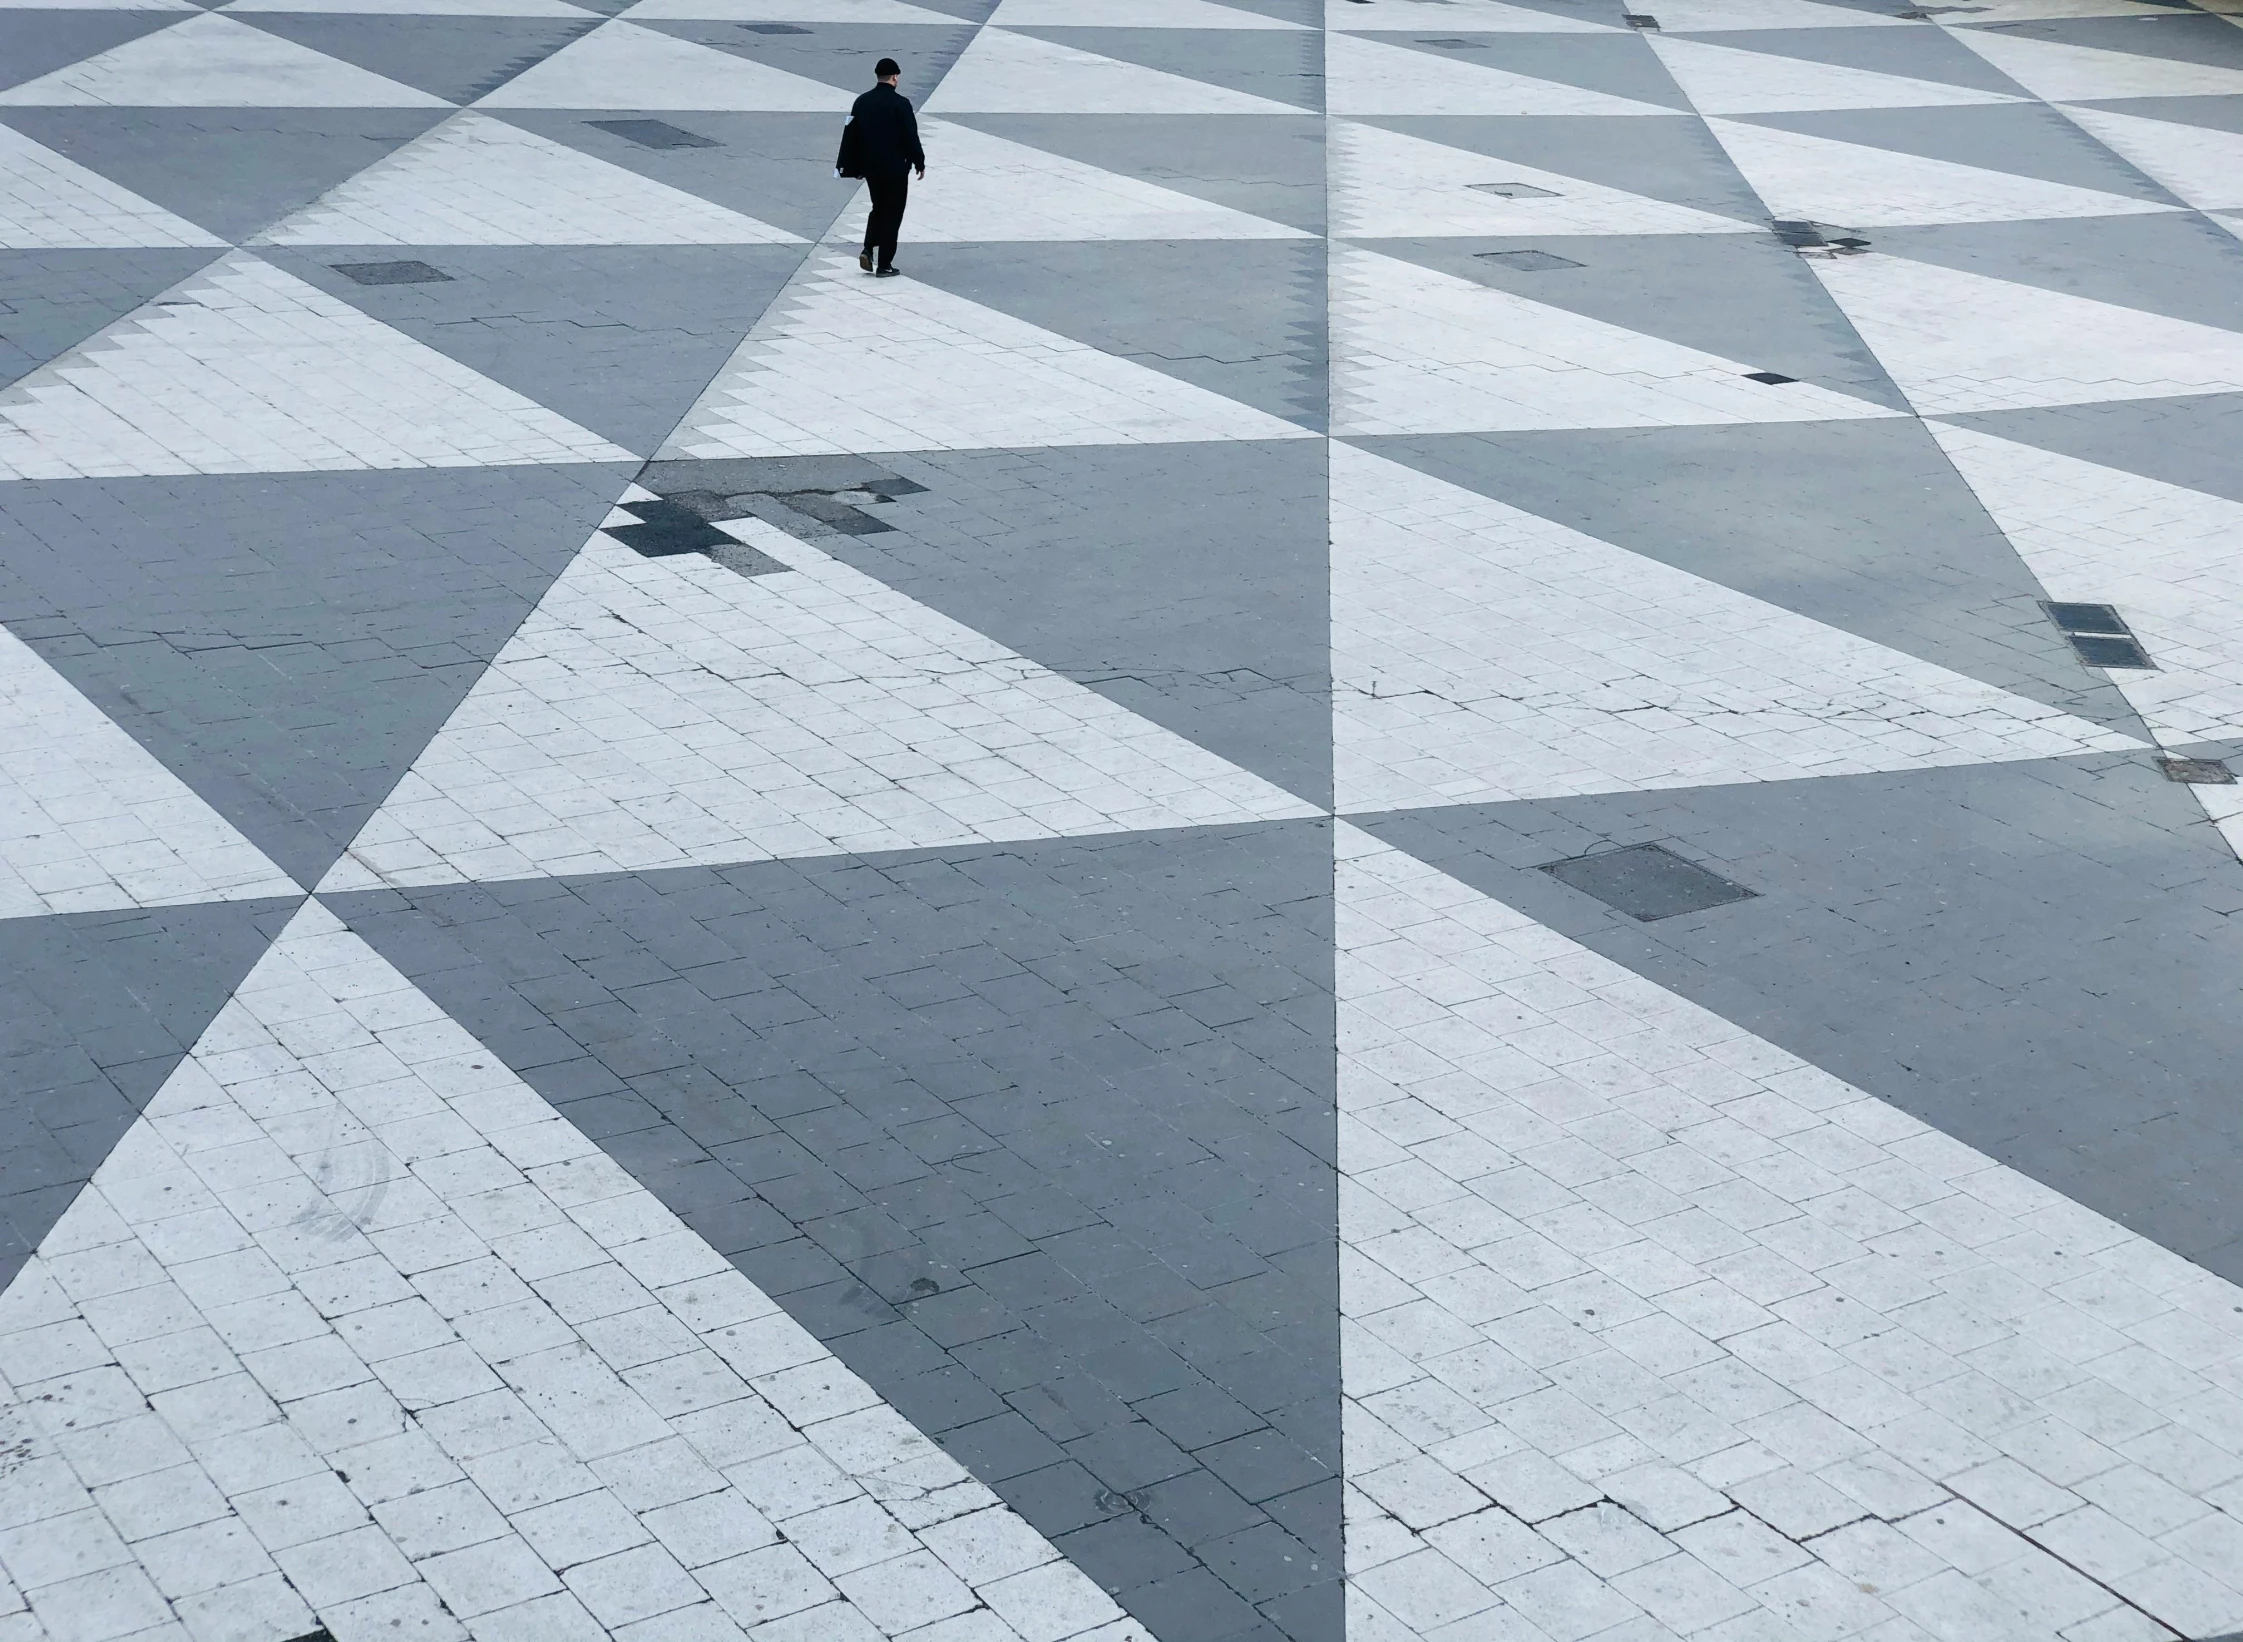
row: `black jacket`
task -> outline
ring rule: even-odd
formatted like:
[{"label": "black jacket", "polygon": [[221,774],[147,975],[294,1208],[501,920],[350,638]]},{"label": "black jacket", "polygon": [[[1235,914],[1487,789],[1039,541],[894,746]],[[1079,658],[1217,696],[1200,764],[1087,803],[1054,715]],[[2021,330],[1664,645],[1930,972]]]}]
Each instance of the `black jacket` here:
[{"label": "black jacket", "polygon": [[881,83],[857,98],[853,106],[851,120],[844,130],[837,168],[844,176],[871,176],[896,174],[926,165],[912,103],[894,88]]}]

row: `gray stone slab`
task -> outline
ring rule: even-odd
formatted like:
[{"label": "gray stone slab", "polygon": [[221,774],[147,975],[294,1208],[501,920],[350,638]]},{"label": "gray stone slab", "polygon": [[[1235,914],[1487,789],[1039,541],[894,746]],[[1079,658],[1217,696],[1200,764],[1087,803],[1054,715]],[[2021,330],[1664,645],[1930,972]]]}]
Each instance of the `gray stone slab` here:
[{"label": "gray stone slab", "polygon": [[177,20],[177,14],[157,11],[31,9],[0,9],[0,89],[17,85],[142,36]]},{"label": "gray stone slab", "polygon": [[1585,116],[1447,116],[1385,117],[1361,121],[1443,144],[1746,221],[1766,220],[1767,210],[1701,120],[1692,114],[1672,118]]},{"label": "gray stone slab", "polygon": [[910,274],[947,290],[1306,426],[1324,426],[1326,345],[1325,246],[1322,241],[1125,241],[912,245],[908,215],[903,229]]},{"label": "gray stone slab", "polygon": [[891,532],[822,544],[858,569],[1319,805],[1330,801],[1329,630],[1324,448],[1315,440],[1059,448],[1013,452],[917,453],[882,461],[928,489],[872,509]]},{"label": "gray stone slab", "polygon": [[2197,64],[2243,69],[2243,33],[2222,17],[2191,9],[2169,16],[2088,17],[1974,25],[1961,18],[1956,21],[1975,32],[2028,38]]},{"label": "gray stone slab", "polygon": [[[794,245],[590,247],[391,246],[268,250],[267,258],[383,321],[633,451],[651,456],[799,266],[808,248]],[[335,265],[402,259],[422,260],[451,277],[446,281],[366,286],[336,271]]]},{"label": "gray stone slab", "polygon": [[1314,26],[1322,24],[1324,7],[1321,0],[1213,0],[1234,9],[1257,15]]},{"label": "gray stone slab", "polygon": [[1323,43],[1321,34],[1295,31],[1035,26],[1016,30],[1045,40],[1307,109],[1323,108]]},{"label": "gray stone slab", "polygon": [[911,0],[918,9],[931,11],[976,23],[986,21],[995,9],[999,0]]},{"label": "gray stone slab", "polygon": [[2243,394],[2224,394],[1948,416],[1942,420],[2243,503],[2243,466],[2235,454],[2243,448]]},{"label": "gray stone slab", "polygon": [[[2232,1072],[2243,1043],[2232,978],[2243,963],[2243,870],[2186,788],[2163,779],[2147,754],[1431,811],[1368,822],[1371,831],[1635,970],[2228,1278],[2243,1277],[2243,1130],[2235,1123]],[[1533,869],[1590,849],[1656,841],[1756,891],[1757,899],[1647,925],[1616,912]]]},{"label": "gray stone slab", "polygon": [[1711,44],[2030,98],[2032,94],[1938,27],[1910,28],[1817,28],[1720,31],[1693,37]]},{"label": "gray stone slab", "polygon": [[1896,109],[1839,110],[1734,116],[1740,120],[1781,129],[2169,204],[2176,198],[2052,109],[2039,103]]},{"label": "gray stone slab", "polygon": [[464,104],[490,92],[599,25],[597,16],[583,18],[362,15],[326,13],[229,12],[231,16],[276,35],[448,100]]},{"label": "gray stone slab", "polygon": [[[903,1411],[1168,1642],[1336,1635],[1340,1515],[1329,823],[1314,822],[331,898],[334,910]],[[1164,1509],[1183,1484],[1201,1489],[1198,1518]]]},{"label": "gray stone slab", "polygon": [[66,352],[168,288],[191,276],[223,253],[215,250],[153,248],[132,250],[0,250],[0,388]]},{"label": "gray stone slab", "polygon": [[[600,110],[491,110],[489,115],[815,241],[824,235],[861,185],[832,177],[840,121],[832,114],[810,114]],[[650,148],[593,122],[616,122],[652,118],[715,142],[715,147]]]},{"label": "gray stone slab", "polygon": [[1253,213],[1311,232],[1321,232],[1325,223],[1324,120],[1319,116],[1245,115],[1164,116],[1160,115],[950,114],[943,118],[1021,143]]},{"label": "gray stone slab", "polygon": [[1878,229],[1871,236],[1877,249],[1921,261],[2232,330],[2243,330],[2243,240],[2194,214],[2168,214]]},{"label": "gray stone slab", "polygon": [[635,20],[650,28],[853,92],[868,90],[875,84],[874,67],[882,57],[894,57],[904,70],[899,89],[916,101],[923,101],[977,31],[965,23],[952,27],[925,25],[856,25],[800,21],[789,26],[806,31],[798,35],[759,32],[770,25],[718,21],[645,18]]},{"label": "gray stone slab", "polygon": [[1919,422],[1897,420],[1368,439],[1354,442],[1470,489],[1847,631],[2131,734],[2143,734],[2140,721],[2105,674],[2083,667],[2039,607],[2045,592]]},{"label": "gray stone slab", "polygon": [[300,882],[316,883],[590,534],[628,478],[628,468],[614,465],[28,482],[0,486],[0,619]]},{"label": "gray stone slab", "polygon": [[292,899],[0,920],[0,1289],[5,1286],[168,1077],[300,903]]},{"label": "gray stone slab", "polygon": [[23,108],[0,110],[0,120],[228,241],[243,241],[424,132],[451,111],[440,109],[199,109],[79,107]]},{"label": "gray stone slab", "polygon": [[[1898,410],[1908,409],[1905,399],[1804,262],[1772,235],[1614,235],[1365,241],[1381,251],[1541,302],[1737,361],[1742,370],[1771,370]],[[1479,253],[1538,249],[1581,266],[1524,270],[1484,259]]]},{"label": "gray stone slab", "polygon": [[[1689,112],[1693,108],[1644,39],[1633,32],[1532,34],[1507,32],[1476,35],[1459,26],[1460,20],[1429,15],[1404,24],[1408,32],[1366,32],[1365,36],[1444,60],[1484,61],[1490,67]],[[1475,38],[1489,42],[1486,52],[1461,52],[1423,43],[1428,39]]]},{"label": "gray stone slab", "polygon": [[2243,96],[2108,99],[2083,102],[2082,106],[2104,109],[2187,125],[2197,125],[2212,129],[2243,133]]}]

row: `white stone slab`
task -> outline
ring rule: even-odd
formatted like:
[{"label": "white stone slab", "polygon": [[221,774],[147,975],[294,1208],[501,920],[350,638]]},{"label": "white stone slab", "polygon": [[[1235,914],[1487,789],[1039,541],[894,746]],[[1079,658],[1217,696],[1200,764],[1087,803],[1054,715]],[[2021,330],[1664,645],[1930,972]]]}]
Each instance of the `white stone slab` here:
[{"label": "white stone slab", "polygon": [[[1749,223],[1355,121],[1333,120],[1328,129],[1329,200],[1335,234],[1362,239],[1475,236],[1766,232],[1764,223]],[[1523,184],[1548,196],[1509,196],[1489,191],[1492,185]]]},{"label": "white stone slab", "polygon": [[2139,744],[2051,708],[1344,445],[1332,446],[1334,789],[1341,812],[1776,780],[2059,756]]},{"label": "white stone slab", "polygon": [[236,252],[15,384],[0,411],[0,477],[49,479],[161,474],[271,472],[637,460],[621,448],[250,254]]},{"label": "white stone slab", "polygon": [[0,626],[0,918],[296,895],[302,890],[209,805],[12,632]]},{"label": "white stone slab", "polygon": [[1763,385],[1747,376],[1755,368],[1340,241],[1332,251],[1331,370],[1334,430],[1354,435],[1821,420],[1897,415],[1877,405],[1802,382]]},{"label": "white stone slab", "polygon": [[[880,1638],[951,1635],[997,1642],[1149,1642],[1100,1590],[326,909],[313,902],[298,913],[0,1299],[0,1421],[10,1445],[11,1631],[53,1642],[121,1642],[130,1635],[278,1638],[292,1635],[473,1637]],[[89,1601],[87,1570],[109,1570],[109,1589]]]},{"label": "white stone slab", "polygon": [[566,108],[680,111],[848,113],[852,95],[816,80],[628,22],[614,21],[590,32],[479,99],[479,108]]},{"label": "white stone slab", "polygon": [[2054,101],[2243,94],[2243,70],[2173,58],[2120,52],[1971,28],[1953,28],[1950,35],[2037,96]]},{"label": "white stone slab", "polygon": [[445,100],[213,12],[204,12],[0,92],[0,106],[325,107],[449,107]]},{"label": "white stone slab", "polygon": [[1679,110],[1529,76],[1488,64],[1473,63],[1345,33],[1326,37],[1326,93],[1329,112],[1339,115],[1372,116],[1467,115],[1474,116],[1561,115],[1675,116]]},{"label": "white stone slab", "polygon": [[1707,124],[1774,217],[1860,227],[1916,225],[2149,214],[2177,209],[2171,205],[1954,162],[1738,121],[1711,119]]},{"label": "white stone slab", "polygon": [[1664,64],[1701,113],[1711,115],[1865,108],[1998,104],[2022,100],[2008,95],[1936,81],[1661,35],[1649,38]]},{"label": "white stone slab", "polygon": [[1858,332],[1919,411],[1925,415],[2243,390],[2243,335],[2211,326],[1877,252],[1811,264]]},{"label": "white stone slab", "polygon": [[987,25],[978,32],[924,104],[930,113],[1306,114],[1307,109]]},{"label": "white stone slab", "polygon": [[696,554],[649,560],[600,535],[554,585],[330,874],[326,889],[635,870],[1294,817],[1317,813],[1287,793],[756,520],[730,528],[790,568],[747,578]]},{"label": "white stone slab", "polygon": [[2059,110],[2123,158],[2189,203],[2206,210],[2243,208],[2243,133],[2080,106],[2067,106]]},{"label": "white stone slab", "polygon": [[699,245],[802,243],[799,236],[502,121],[464,111],[337,186],[304,210],[256,237],[255,243],[349,245]]},{"label": "white stone slab", "polygon": [[681,423],[663,454],[686,458],[1304,437],[1308,430],[1204,389],[909,278],[876,281],[859,272],[854,256],[833,256],[808,271],[773,306]]},{"label": "white stone slab", "polygon": [[[1312,238],[1303,231],[1168,188],[947,121],[931,118],[921,121],[922,139],[933,163],[926,178],[911,183],[905,238],[912,243],[1128,240],[1251,240]],[[861,247],[870,203],[861,193],[836,225],[833,241]]]},{"label": "white stone slab", "polygon": [[0,126],[0,250],[156,247],[223,247],[223,240],[7,126]]}]

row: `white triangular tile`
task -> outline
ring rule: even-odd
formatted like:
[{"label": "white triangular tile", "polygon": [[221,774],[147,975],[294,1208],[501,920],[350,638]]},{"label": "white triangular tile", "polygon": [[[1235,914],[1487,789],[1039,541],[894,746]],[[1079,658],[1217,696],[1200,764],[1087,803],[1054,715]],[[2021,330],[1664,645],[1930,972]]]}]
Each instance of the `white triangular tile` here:
[{"label": "white triangular tile", "polygon": [[633,23],[616,21],[595,29],[479,99],[478,107],[846,113],[854,99],[836,87]]},{"label": "white triangular tile", "polygon": [[875,281],[857,272],[855,257],[831,257],[809,271],[782,296],[685,418],[663,455],[680,458],[1306,437],[1304,429],[1202,388],[909,278]]},{"label": "white triangular tile", "polygon": [[1873,252],[1812,265],[1855,329],[1922,415],[2243,391],[2243,334],[2030,285]]},{"label": "white triangular tile", "polygon": [[2177,207],[1954,162],[1743,122],[1709,118],[1708,125],[1774,217],[1859,227],[1943,224],[2161,213]]},{"label": "white triangular tile", "polygon": [[1349,244],[1334,243],[1332,257],[1331,355],[1334,431],[1354,435],[1683,425],[1890,417],[1900,413],[1803,382],[1764,384],[1747,379],[1752,367]]},{"label": "white triangular tile", "polygon": [[1818,28],[1901,27],[1913,26],[1899,18],[1847,5],[1822,4],[1815,0],[1662,0],[1656,13],[1661,29],[1669,34],[1739,30]]},{"label": "white triangular tile", "polygon": [[213,12],[200,14],[0,92],[0,106],[309,107],[449,107],[444,100]]},{"label": "white triangular tile", "polygon": [[589,21],[598,14],[560,0],[226,0],[225,13],[300,13],[411,16],[469,16],[552,17]]},{"label": "white triangular tile", "polygon": [[646,558],[599,534],[549,591],[329,876],[325,889],[622,871],[1271,819],[1316,813],[1291,795],[772,528],[750,519],[729,528],[787,568],[747,577],[698,555]]},{"label": "white triangular tile", "polygon": [[983,27],[925,102],[929,113],[1192,114],[1304,114],[1309,110],[999,28]]},{"label": "white triangular tile", "polygon": [[174,214],[6,126],[0,124],[0,250],[157,247],[222,247],[224,242]]},{"label": "white triangular tile", "polygon": [[1327,106],[1331,114],[1365,116],[1465,115],[1476,116],[1553,115],[1675,116],[1678,110],[1516,73],[1496,66],[1471,63],[1357,36],[1333,34],[1326,41]]},{"label": "white triangular tile", "polygon": [[1659,36],[1650,41],[1663,63],[1700,112],[1709,115],[1863,108],[1997,104],[2022,100],[2013,96],[1935,81],[1690,40]]},{"label": "white triangular tile", "polygon": [[1932,422],[1930,430],[2053,600],[2114,605],[2156,662],[2156,671],[2112,669],[2108,675],[2160,739],[2172,744],[2231,739],[2243,723],[2243,629],[2234,618],[2243,601],[2243,504],[1965,428]]},{"label": "white triangular tile", "polygon": [[0,626],[0,918],[295,895],[302,890],[211,807],[14,633]]},{"label": "white triangular tile", "polygon": [[1002,0],[986,21],[1000,27],[1125,27],[1302,31],[1305,25],[1205,0]]},{"label": "white triangular tile", "polygon": [[893,24],[957,27],[961,18],[909,4],[904,0],[638,0],[616,15],[629,18],[758,22],[762,21],[835,24]]},{"label": "white triangular tile", "polygon": [[501,121],[464,112],[390,154],[321,197],[316,203],[257,237],[254,243],[309,245],[697,245],[801,243],[793,234]]},{"label": "white triangular tile", "polygon": [[2056,102],[2147,97],[2243,94],[2243,70],[2172,58],[2126,53],[1971,28],[1953,28],[1950,35],[2037,96]]},{"label": "white triangular tile", "polygon": [[2142,117],[2082,106],[2069,106],[2059,110],[2123,158],[2191,204],[2206,210],[2243,208],[2243,133]]},{"label": "white triangular tile", "polygon": [[[951,122],[931,118],[921,123],[925,143],[940,158],[926,178],[911,184],[907,237],[912,243],[1128,240],[1293,239],[1315,237],[1286,225]],[[830,236],[836,243],[862,244],[869,204],[860,194]]]},{"label": "white triangular tile", "polygon": [[0,393],[0,478],[39,478],[634,461],[628,452],[253,256],[236,252]]},{"label": "white triangular tile", "polygon": [[[117,1642],[170,1595],[208,1637],[253,1642],[305,1634],[467,1638],[447,1599],[481,1638],[606,1636],[640,1616],[648,1642],[719,1642],[745,1633],[865,1642],[915,1628],[990,1641],[1149,1642],[1100,1589],[368,943],[315,901],[301,909],[43,1238],[0,1301],[0,1351],[17,1394],[5,1407],[16,1522],[8,1531],[14,1630],[50,1642]],[[597,1522],[603,1548],[636,1546],[593,1583],[584,1525]],[[919,1627],[928,1613],[969,1612],[987,1625]],[[76,1570],[120,1554],[91,1598]],[[131,1456],[83,1477],[91,1452]],[[52,1346],[105,1358],[99,1374]]]},{"label": "white triangular tile", "polygon": [[[1360,123],[1335,119],[1329,126],[1329,198],[1335,234],[1366,239],[1411,237],[1765,232],[1765,224],[1749,223]],[[1514,183],[1539,192],[1510,196],[1491,190]]]},{"label": "white triangular tile", "polygon": [[1337,808],[1345,812],[1761,781],[2051,757],[2139,744],[2072,716],[1345,445],[1332,447],[1334,777]]},{"label": "white triangular tile", "polygon": [[1436,27],[1448,32],[1593,33],[1617,32],[1618,26],[1497,0],[1380,0],[1368,6],[1357,0],[1326,0],[1327,29],[1384,32]]}]

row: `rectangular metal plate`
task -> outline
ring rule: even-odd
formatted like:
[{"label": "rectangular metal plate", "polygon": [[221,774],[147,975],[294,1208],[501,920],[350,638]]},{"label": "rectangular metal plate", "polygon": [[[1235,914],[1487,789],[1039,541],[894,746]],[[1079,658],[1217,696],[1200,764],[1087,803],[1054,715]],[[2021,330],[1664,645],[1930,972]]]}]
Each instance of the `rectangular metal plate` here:
[{"label": "rectangular metal plate", "polygon": [[2171,781],[2188,784],[2225,785],[2236,784],[2237,778],[2232,769],[2222,760],[2161,756],[2157,762],[2162,773]]},{"label": "rectangular metal plate", "polygon": [[1757,893],[1681,856],[1655,842],[1544,864],[1539,870],[1640,921],[1652,921],[1717,907],[1756,897]]},{"label": "rectangular metal plate", "polygon": [[2045,601],[2043,607],[2060,630],[2068,634],[2092,634],[2130,636],[2130,629],[2111,605],[2073,602]]},{"label": "rectangular metal plate", "polygon": [[449,282],[453,277],[426,263],[415,259],[384,262],[340,264],[330,266],[358,284],[370,286],[410,283]]},{"label": "rectangular metal plate", "polygon": [[2091,666],[2110,669],[2155,670],[2155,665],[2141,646],[2131,637],[2097,634],[2071,633],[2066,635],[2081,660]]}]

